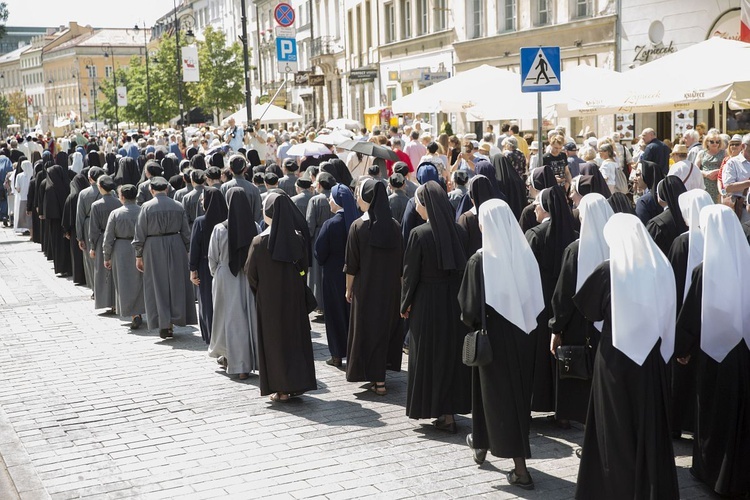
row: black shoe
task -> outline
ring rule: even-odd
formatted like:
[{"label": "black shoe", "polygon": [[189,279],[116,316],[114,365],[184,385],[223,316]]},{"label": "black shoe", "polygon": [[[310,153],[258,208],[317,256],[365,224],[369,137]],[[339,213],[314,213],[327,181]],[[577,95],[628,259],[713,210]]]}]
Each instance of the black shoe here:
[{"label": "black shoe", "polygon": [[478,449],[474,448],[473,442],[473,438],[472,434],[468,434],[466,438],[467,445],[469,446],[472,451],[474,461],[479,465],[483,464],[486,458],[487,449]]},{"label": "black shoe", "polygon": [[523,489],[528,490],[534,490],[534,483],[529,473],[524,477],[518,476],[515,471],[511,471],[506,473],[506,477],[510,485],[517,486]]},{"label": "black shoe", "polygon": [[580,459],[582,458],[582,454],[583,450],[582,448],[578,448],[575,450],[575,454],[578,459]]},{"label": "black shoe", "polygon": [[173,338],[173,334],[171,330],[169,329],[160,329],[159,332],[161,338],[164,339],[169,339]]},{"label": "black shoe", "polygon": [[138,315],[133,318],[131,322],[130,329],[135,330],[139,328],[142,324],[142,319],[141,315]]},{"label": "black shoe", "polygon": [[337,367],[337,368],[342,366],[342,360],[341,358],[331,357],[326,362],[327,365]]},{"label": "black shoe", "polygon": [[444,421],[438,420],[433,421],[433,425],[435,429],[443,431],[452,434],[457,434],[457,426],[455,421],[448,423]]}]

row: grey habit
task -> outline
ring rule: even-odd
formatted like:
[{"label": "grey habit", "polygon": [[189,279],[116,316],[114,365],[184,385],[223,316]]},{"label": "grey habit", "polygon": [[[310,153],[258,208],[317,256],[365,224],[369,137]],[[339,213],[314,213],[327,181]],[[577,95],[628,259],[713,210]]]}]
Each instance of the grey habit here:
[{"label": "grey habit", "polygon": [[190,230],[186,214],[182,206],[164,194],[159,194],[142,206],[135,228],[135,235],[132,242],[136,257],[142,257],[144,264],[143,284],[146,314],[149,329],[167,329],[172,325],[183,326],[197,324],[197,317],[193,287],[189,280],[188,249],[190,241]]},{"label": "grey habit", "polygon": [[297,177],[294,173],[290,173],[279,179],[278,186],[282,190],[287,193],[288,196],[293,197],[296,195],[296,185]]},{"label": "grey habit", "polygon": [[[329,203],[330,190],[323,190],[322,192],[312,197],[308,204],[306,218],[312,241],[313,248],[324,223],[333,216]],[[324,311],[322,277],[322,268],[316,259],[312,259],[312,264],[308,278],[308,285],[313,292],[320,310]]]},{"label": "grey habit", "polygon": [[258,187],[244,178],[235,176],[230,180],[220,186],[221,193],[226,196],[227,191],[233,187],[241,187],[244,191],[250,203],[254,220],[259,224],[263,221],[262,212],[262,206],[261,193]]},{"label": "grey habit", "polygon": [[112,193],[101,197],[91,205],[91,209],[89,221],[88,241],[87,248],[96,252],[96,259],[91,259],[87,251],[83,257],[94,262],[94,285],[95,309],[115,307],[115,287],[110,271],[104,267],[104,257],[102,249],[103,243],[103,236],[110,213],[123,205]]},{"label": "grey habit", "polygon": [[84,253],[83,259],[85,279],[87,287],[94,289],[94,260],[88,257],[89,226],[89,219],[92,204],[102,197],[97,187],[90,186],[80,191],[77,203],[76,222],[76,233],[78,240],[83,242],[87,245],[87,249]]},{"label": "grey habit", "polygon": [[176,191],[173,198],[176,201],[181,203],[185,195],[193,190],[193,188],[192,184],[188,183],[186,186]]},{"label": "grey habit", "polygon": [[227,358],[227,374],[249,373],[258,370],[258,332],[255,298],[246,275],[242,270],[234,277],[229,266],[229,248],[228,231],[222,222],[214,227],[210,241],[208,256],[209,268],[213,278],[212,287],[213,303],[221,307],[214,307],[209,356],[217,358],[222,355]]},{"label": "grey habit", "polygon": [[112,276],[115,288],[116,308],[118,315],[123,317],[140,315],[145,312],[145,307],[143,293],[143,281],[142,274],[135,268],[135,252],[131,244],[135,233],[135,227],[141,208],[133,201],[127,201],[124,205],[113,211],[110,215],[105,229],[102,248],[105,260],[111,260]]},{"label": "grey habit", "polygon": [[407,195],[405,191],[399,190],[392,193],[388,198],[389,203],[391,210],[393,218],[400,223],[402,222],[404,212],[408,203],[410,199]]},{"label": "grey habit", "polygon": [[454,210],[457,210],[460,203],[463,198],[467,193],[467,189],[465,185],[463,186],[459,186],[457,185],[454,190],[448,193],[448,196],[450,203]]},{"label": "grey habit", "polygon": [[200,197],[204,191],[205,185],[198,185],[194,186],[192,191],[184,196],[181,203],[186,213],[189,226],[191,228],[196,218],[204,214],[204,211]]},{"label": "grey habit", "polygon": [[305,217],[307,213],[307,209],[309,202],[313,195],[309,189],[307,189],[302,192],[293,196],[292,201]]}]

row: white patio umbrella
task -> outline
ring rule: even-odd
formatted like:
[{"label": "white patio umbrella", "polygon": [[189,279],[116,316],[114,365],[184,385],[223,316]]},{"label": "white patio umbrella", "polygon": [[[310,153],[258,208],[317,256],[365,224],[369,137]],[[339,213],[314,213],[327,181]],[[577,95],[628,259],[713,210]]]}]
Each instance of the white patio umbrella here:
[{"label": "white patio umbrella", "polygon": [[350,138],[340,133],[340,130],[335,130],[328,134],[321,134],[317,136],[314,140],[314,142],[327,145],[337,145],[350,139]]},{"label": "white patio umbrella", "polygon": [[[302,116],[280,107],[269,103],[261,105],[252,105],[252,116],[253,120],[261,119],[261,124],[286,123],[298,122],[303,118]],[[237,123],[245,123],[247,120],[246,106],[222,120],[222,125],[227,124],[230,118],[234,118]]]},{"label": "white patio umbrella", "polygon": [[325,155],[331,153],[330,149],[326,145],[316,142],[305,141],[307,142],[292,145],[287,151],[287,155],[297,157],[305,156],[305,157]]},{"label": "white patio umbrella", "polygon": [[361,127],[360,123],[356,120],[345,118],[340,118],[329,120],[326,124],[326,126],[332,129],[348,129],[357,130]]}]

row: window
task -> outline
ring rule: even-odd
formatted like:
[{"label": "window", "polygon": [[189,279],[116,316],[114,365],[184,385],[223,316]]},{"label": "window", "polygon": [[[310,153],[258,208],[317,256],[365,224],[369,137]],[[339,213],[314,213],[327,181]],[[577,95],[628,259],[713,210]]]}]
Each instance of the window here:
[{"label": "window", "polygon": [[516,13],[517,9],[516,4],[516,0],[498,0],[497,4],[498,20],[498,33],[508,32],[516,30]]},{"label": "window", "polygon": [[550,0],[536,0],[537,12],[537,20],[536,25],[540,26],[549,24],[551,21],[551,9]]},{"label": "window", "polygon": [[401,0],[401,39],[408,39],[411,35],[411,0]]},{"label": "window", "polygon": [[353,14],[350,9],[347,14],[348,20],[348,29],[349,35],[348,39],[349,49],[349,53],[352,54],[354,53],[354,33],[353,18]]},{"label": "window", "polygon": [[390,43],[395,41],[396,36],[395,25],[395,11],[393,3],[389,3],[385,5],[385,35],[386,43]]},{"label": "window", "polygon": [[447,29],[447,17],[448,9],[446,0],[435,0],[434,2],[435,6],[434,11],[434,31],[440,31]]},{"label": "window", "polygon": [[112,66],[105,66],[105,78],[110,78],[112,75]]},{"label": "window", "polygon": [[373,47],[372,40],[372,27],[374,23],[370,22],[372,13],[371,4],[369,0],[364,3],[364,12],[363,16],[365,24],[366,43],[363,52],[364,52]]},{"label": "window", "polygon": [[484,0],[468,0],[467,5],[467,34],[468,38],[473,39],[479,38],[484,36]]},{"label": "window", "polygon": [[581,18],[590,17],[592,14],[592,9],[591,0],[573,0],[572,13],[572,18]]},{"label": "window", "polygon": [[428,0],[417,0],[417,7],[418,29],[417,34],[422,35],[427,34],[428,30]]}]

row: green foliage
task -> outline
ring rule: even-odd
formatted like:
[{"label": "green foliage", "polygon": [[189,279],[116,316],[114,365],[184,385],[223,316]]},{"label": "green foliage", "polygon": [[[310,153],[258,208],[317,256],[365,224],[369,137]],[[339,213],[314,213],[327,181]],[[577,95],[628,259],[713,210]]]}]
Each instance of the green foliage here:
[{"label": "green foliage", "polygon": [[10,123],[10,119],[9,108],[10,106],[8,100],[5,95],[0,95],[0,129],[5,129]]},{"label": "green foliage", "polygon": [[217,119],[221,119],[221,111],[230,109],[244,100],[244,84],[242,46],[238,41],[227,46],[225,33],[208,25],[203,32],[204,41],[198,42],[198,50],[200,70],[200,81],[191,86],[190,92],[196,102],[206,110],[212,110],[215,114]]},{"label": "green foliage", "polygon": [[4,36],[6,32],[5,25],[9,15],[9,11],[6,2],[0,2],[0,39]]},{"label": "green foliage", "polygon": [[25,94],[20,91],[16,91],[7,96],[9,118],[10,116],[15,124],[27,124],[28,120],[26,110]]}]

